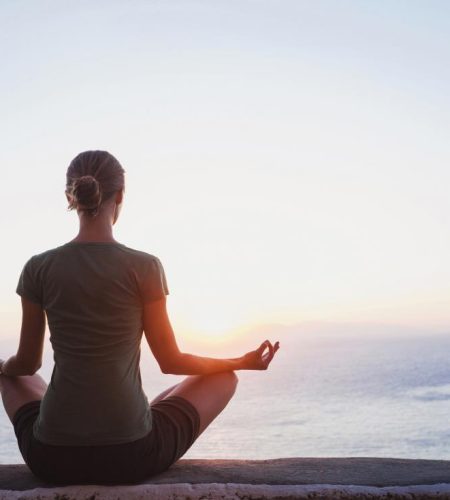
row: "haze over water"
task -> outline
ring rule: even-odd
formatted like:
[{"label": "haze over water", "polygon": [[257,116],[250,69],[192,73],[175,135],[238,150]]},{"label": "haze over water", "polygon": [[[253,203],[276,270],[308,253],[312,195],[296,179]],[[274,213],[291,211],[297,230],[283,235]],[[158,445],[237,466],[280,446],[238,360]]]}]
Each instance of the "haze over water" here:
[{"label": "haze over water", "polygon": [[[450,407],[450,368],[448,358],[450,335],[398,331],[375,325],[319,325],[308,325],[299,330],[277,331],[283,346],[268,372],[239,372],[240,381],[236,395],[226,409],[186,454],[186,458],[226,458],[257,459],[302,456],[364,456],[450,459],[450,429],[448,422]],[[144,389],[150,400],[163,390],[182,378],[160,374],[145,342],[142,347],[142,373]],[[1,463],[23,463],[17,447],[14,432],[3,412],[0,416]],[[226,348],[230,355],[236,355],[264,334],[255,332],[240,346]],[[42,372],[48,382],[52,364],[48,355]],[[224,349],[208,346],[205,351],[213,354]],[[367,329],[378,331],[377,335],[367,334]],[[277,336],[275,327],[271,335]]]}]

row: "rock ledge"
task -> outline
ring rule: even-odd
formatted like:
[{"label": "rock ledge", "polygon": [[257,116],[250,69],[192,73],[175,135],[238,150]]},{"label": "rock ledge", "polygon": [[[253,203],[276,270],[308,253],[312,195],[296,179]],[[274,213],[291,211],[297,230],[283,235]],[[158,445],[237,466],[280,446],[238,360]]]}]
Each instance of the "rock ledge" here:
[{"label": "rock ledge", "polygon": [[107,486],[87,485],[57,486],[46,484],[34,477],[25,465],[0,465],[0,500],[111,500],[138,500],[146,498],[158,499],[228,499],[318,499],[371,499],[376,498],[405,499],[450,498],[450,461],[382,458],[282,458],[270,460],[181,460],[166,472],[137,485],[115,485]]}]

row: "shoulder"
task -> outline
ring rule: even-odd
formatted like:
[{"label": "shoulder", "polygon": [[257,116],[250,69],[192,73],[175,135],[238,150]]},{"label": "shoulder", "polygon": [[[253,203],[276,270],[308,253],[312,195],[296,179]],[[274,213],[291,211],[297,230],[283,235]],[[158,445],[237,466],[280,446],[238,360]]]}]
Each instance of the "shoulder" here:
[{"label": "shoulder", "polygon": [[124,251],[127,251],[132,257],[132,263],[131,267],[135,273],[137,280],[144,292],[145,298],[159,298],[164,294],[169,294],[169,290],[167,284],[166,274],[160,259],[156,255],[146,252],[126,247],[124,247]]},{"label": "shoulder", "polygon": [[28,268],[37,269],[41,267],[54,258],[60,251],[62,247],[56,247],[33,255],[27,260],[24,267]]},{"label": "shoulder", "polygon": [[120,245],[121,250],[138,263],[145,265],[155,265],[160,266],[162,265],[160,259],[156,255],[143,251],[128,247],[124,245]]},{"label": "shoulder", "polygon": [[124,251],[128,252],[132,257],[133,261],[131,267],[133,270],[136,280],[141,291],[143,301],[146,302],[158,299],[169,293],[165,271],[159,258],[153,254],[146,252],[126,247],[124,247]]}]

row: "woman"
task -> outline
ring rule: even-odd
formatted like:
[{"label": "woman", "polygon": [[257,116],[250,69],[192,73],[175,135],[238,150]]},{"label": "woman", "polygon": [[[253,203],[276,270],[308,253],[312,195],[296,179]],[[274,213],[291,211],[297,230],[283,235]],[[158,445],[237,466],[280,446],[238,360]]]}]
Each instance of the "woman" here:
[{"label": "woman", "polygon": [[[237,384],[236,369],[266,370],[279,346],[266,341],[256,350],[234,359],[212,359],[179,352],[166,309],[167,282],[161,262],[155,256],[129,248],[113,239],[113,226],[119,217],[124,191],[124,169],[112,155],[104,151],[85,151],[71,162],[67,172],[66,195],[70,209],[77,209],[80,231],[73,241],[30,258],[24,267],[16,290],[22,299],[23,317],[18,353],[0,364],[0,385],[4,407],[13,424],[23,458],[35,476],[54,483],[126,483],[137,482],[166,469],[183,455],[195,440],[224,408],[234,394]],[[141,340],[143,332],[163,373],[190,376],[162,393],[149,404],[142,389],[139,365]],[[55,363],[49,385],[36,373],[41,366],[46,316],[48,322]]]}]

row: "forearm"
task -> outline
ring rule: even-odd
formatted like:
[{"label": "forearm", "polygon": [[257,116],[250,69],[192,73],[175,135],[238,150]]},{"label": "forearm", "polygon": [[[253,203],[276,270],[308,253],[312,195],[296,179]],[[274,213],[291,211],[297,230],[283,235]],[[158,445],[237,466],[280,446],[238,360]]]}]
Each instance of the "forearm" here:
[{"label": "forearm", "polygon": [[10,376],[24,376],[33,375],[40,367],[32,367],[28,366],[20,361],[17,357],[17,355],[13,355],[5,361],[2,362],[1,367],[1,371],[3,375]]},{"label": "forearm", "polygon": [[163,372],[178,375],[206,375],[221,372],[231,371],[243,369],[243,358],[235,358],[223,359],[203,357],[181,352],[163,369]]}]

